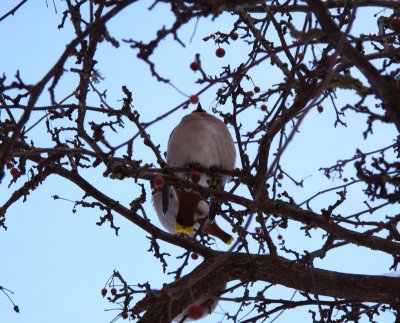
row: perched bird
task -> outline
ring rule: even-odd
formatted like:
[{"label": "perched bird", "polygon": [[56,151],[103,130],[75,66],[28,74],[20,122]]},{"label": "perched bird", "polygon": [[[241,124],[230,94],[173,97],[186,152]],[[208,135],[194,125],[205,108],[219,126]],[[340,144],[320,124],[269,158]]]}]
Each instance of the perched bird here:
[{"label": "perched bird", "polygon": [[[183,117],[181,121],[172,132],[169,139],[167,151],[167,162],[170,167],[186,167],[192,165],[199,165],[206,168],[215,167],[232,171],[234,167],[236,157],[234,143],[227,126],[219,119],[205,112],[199,104],[198,109]],[[202,232],[215,236],[228,244],[232,242],[233,238],[219,227],[214,220],[215,215],[218,209],[218,204],[211,196],[209,205],[198,192],[173,187],[166,184],[162,189],[153,195],[153,203],[161,223],[171,233],[181,232],[187,234],[193,233],[194,225],[198,228],[200,220],[208,217],[202,228]],[[199,185],[222,189],[230,177],[226,175],[210,176],[202,173],[198,181]],[[175,175],[191,178],[188,174],[181,172]]]}]

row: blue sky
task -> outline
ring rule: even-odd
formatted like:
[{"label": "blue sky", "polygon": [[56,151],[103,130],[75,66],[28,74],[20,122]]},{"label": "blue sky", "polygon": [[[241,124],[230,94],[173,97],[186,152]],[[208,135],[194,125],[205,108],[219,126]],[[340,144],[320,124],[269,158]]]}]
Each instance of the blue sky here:
[{"label": "blue sky", "polygon": [[[15,314],[7,299],[0,294],[0,311],[4,323],[25,322],[35,323],[66,322],[109,322],[118,312],[103,310],[119,308],[100,297],[100,290],[116,268],[129,283],[141,283],[149,281],[155,289],[172,280],[171,276],[164,275],[158,261],[146,251],[149,247],[146,234],[121,217],[116,216],[116,223],[121,229],[118,238],[107,225],[100,227],[95,225],[101,215],[98,210],[78,208],[78,213],[72,213],[73,202],[51,199],[54,194],[72,201],[82,198],[82,192],[73,185],[54,175],[29,196],[26,203],[17,202],[7,213],[7,231],[0,231],[0,243],[2,250],[0,273],[0,284],[14,291],[13,300],[20,306],[21,314]],[[347,113],[348,127],[333,128],[335,114],[331,105],[326,103],[322,115],[313,109],[302,124],[301,129],[285,153],[282,163],[283,169],[298,179],[306,178],[306,189],[296,188],[286,177],[282,182],[285,189],[295,193],[298,203],[320,190],[343,183],[338,179],[329,181],[318,171],[319,167],[334,165],[336,159],[351,157],[357,146],[366,152],[391,144],[395,128],[379,125],[374,128],[374,135],[365,143],[361,134],[365,126],[362,119]],[[55,62],[74,35],[68,20],[64,29],[57,29],[66,5],[64,1],[56,1],[57,14],[49,0],[49,6],[43,1],[28,1],[14,16],[0,22],[0,71],[12,79],[18,69],[27,82],[37,82]],[[100,87],[107,90],[107,98],[112,106],[121,107],[121,88],[124,84],[133,92],[135,109],[139,111],[143,121],[149,121],[186,100],[186,97],[169,85],[159,83],[150,74],[148,67],[136,58],[136,53],[121,41],[121,48],[117,49],[103,42],[95,58],[99,61],[97,67],[105,78]],[[161,74],[171,79],[172,83],[188,96],[201,90],[201,85],[194,83],[199,77],[188,68],[196,53],[201,53],[203,67],[208,74],[219,74],[219,69],[228,63],[235,66],[248,55],[243,41],[233,42],[226,50],[226,55],[222,60],[213,55],[216,47],[211,41],[203,43],[202,38],[218,30],[228,32],[234,19],[228,13],[214,19],[201,19],[190,42],[195,26],[194,20],[182,28],[178,34],[186,45],[185,49],[169,38],[161,43],[153,57]],[[155,33],[163,24],[170,26],[173,18],[166,6],[158,5],[150,14],[146,9],[152,2],[142,1],[131,6],[108,25],[111,34],[118,39],[138,38],[145,41],[153,38]],[[379,252],[372,252],[364,248],[347,247],[333,252],[323,261],[316,261],[315,267],[351,273],[378,274],[388,272],[391,258]],[[98,170],[90,170],[85,177],[99,186],[114,198],[126,204],[138,195],[139,189],[133,180],[113,181],[102,178]],[[179,111],[148,130],[153,140],[165,151],[169,132],[187,111]],[[282,232],[288,247],[301,251],[318,248],[319,240],[305,238],[298,225]],[[251,76],[262,89],[268,89],[280,79],[281,75],[269,72],[270,63],[263,63]],[[338,211],[348,215],[363,209],[362,187],[355,187],[351,201],[347,201]],[[67,72],[56,93],[61,98],[67,96],[76,86],[76,76]],[[134,147],[134,156],[148,162],[155,162],[150,150],[138,141]],[[258,110],[243,117],[244,134],[256,126],[257,116],[262,112]],[[50,140],[41,134],[45,126],[39,125],[30,132],[38,146],[46,146]],[[135,128],[129,125],[112,138],[114,144],[123,142],[135,133]],[[0,204],[4,203],[15,186],[7,187],[12,175],[7,175],[0,187]],[[216,86],[200,96],[203,107],[208,109],[214,105]],[[354,26],[354,32],[376,32],[376,26],[360,18]],[[337,199],[333,193],[316,200],[311,206],[316,210]],[[223,320],[222,309],[229,309],[231,305],[223,303],[213,316],[202,321],[212,323]],[[339,90],[338,106],[356,102],[358,98]],[[18,0],[0,3],[0,15],[16,5]],[[158,224],[156,215],[148,201],[144,206],[150,220]],[[184,252],[161,242],[164,249],[175,257]],[[290,297],[292,292],[275,287],[273,296]],[[276,322],[290,322],[298,313],[284,315]],[[172,269],[180,265],[172,256],[169,260]],[[39,104],[48,104],[47,93],[40,98]],[[30,125],[44,115],[38,114],[31,117]],[[187,272],[202,260],[198,259],[188,266]],[[346,177],[354,176],[353,168],[349,167]],[[255,154],[255,145],[249,148],[249,154]],[[93,105],[97,104],[95,97],[90,96]],[[384,213],[390,214],[394,211],[389,208]],[[147,182],[146,189],[150,195],[150,187]],[[382,317],[390,322],[392,316]],[[222,251],[225,246],[217,244]],[[244,189],[241,194],[248,195]]]}]

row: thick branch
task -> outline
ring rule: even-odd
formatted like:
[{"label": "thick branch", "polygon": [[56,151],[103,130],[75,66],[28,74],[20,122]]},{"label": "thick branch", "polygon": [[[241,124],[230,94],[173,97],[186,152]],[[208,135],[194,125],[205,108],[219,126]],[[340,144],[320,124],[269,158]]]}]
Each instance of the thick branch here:
[{"label": "thick branch", "polygon": [[[216,253],[214,260],[209,260],[198,267],[190,274],[175,282],[165,286],[162,291],[149,295],[143,300],[139,302],[141,308],[148,308],[140,323],[167,322],[192,302],[188,284],[191,288],[194,298],[207,293],[222,279],[226,281],[239,280],[243,282],[260,281],[282,285],[309,293],[344,299],[354,301],[393,304],[399,302],[400,292],[400,279],[391,277],[364,275],[347,274],[313,268],[278,257],[267,255],[223,254],[223,261],[218,264],[210,274],[207,269],[216,261],[221,258],[221,253]],[[191,284],[194,279],[196,283]]]}]

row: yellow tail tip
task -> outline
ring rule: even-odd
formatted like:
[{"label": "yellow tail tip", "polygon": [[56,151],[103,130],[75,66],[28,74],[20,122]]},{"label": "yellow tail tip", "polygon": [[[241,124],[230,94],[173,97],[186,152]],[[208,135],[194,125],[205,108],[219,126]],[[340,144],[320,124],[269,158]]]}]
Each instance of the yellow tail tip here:
[{"label": "yellow tail tip", "polygon": [[180,225],[181,224],[177,223],[175,225],[175,231],[178,232],[183,233],[188,235],[193,233],[194,231],[194,227],[192,226],[189,227]]},{"label": "yellow tail tip", "polygon": [[225,243],[228,245],[229,245],[234,241],[234,237],[231,236],[230,239]]}]

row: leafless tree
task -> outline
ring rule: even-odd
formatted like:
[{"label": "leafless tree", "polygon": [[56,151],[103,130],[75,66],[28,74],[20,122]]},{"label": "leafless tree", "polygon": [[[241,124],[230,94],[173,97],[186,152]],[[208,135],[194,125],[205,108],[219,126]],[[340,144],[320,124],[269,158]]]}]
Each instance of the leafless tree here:
[{"label": "leafless tree", "polygon": [[[58,59],[37,83],[29,84],[17,73],[15,77],[5,76],[0,77],[1,139],[0,178],[4,187],[5,172],[11,172],[10,197],[0,208],[0,226],[6,229],[6,213],[17,200],[24,199],[51,175],[59,176],[73,183],[84,192],[84,198],[74,202],[76,206],[98,209],[102,215],[98,225],[107,223],[119,234],[113,219],[122,216],[147,233],[150,240],[149,252],[160,260],[160,265],[167,271],[167,255],[159,244],[160,240],[176,247],[176,256],[181,265],[169,271],[177,280],[156,291],[147,283],[127,282],[117,270],[111,279],[122,285],[108,300],[124,304],[119,316],[141,322],[168,322],[197,298],[208,293],[221,282],[228,283],[228,288],[219,295],[220,299],[237,304],[237,312],[226,313],[226,319],[235,322],[264,322],[281,312],[301,307],[309,308],[312,322],[356,322],[363,317],[373,322],[382,311],[391,311],[395,322],[400,322],[400,278],[349,274],[315,268],[314,261],[325,257],[333,251],[352,245],[368,248],[372,258],[377,251],[393,257],[392,270],[397,268],[400,258],[400,242],[398,205],[400,200],[400,80],[399,76],[400,6],[397,0],[348,1],[342,0],[271,1],[219,0],[157,0],[148,7],[150,11],[159,6],[168,6],[175,16],[175,23],[159,30],[151,41],[116,39],[108,29],[108,23],[137,1],[131,0],[67,0],[56,6],[66,6],[59,28],[72,23],[75,34]],[[233,24],[206,36],[193,35],[224,49],[234,42],[242,42],[247,50],[247,59],[236,65],[228,64],[214,75],[202,68],[203,53],[197,54],[191,67],[199,76],[197,81],[202,87],[197,96],[218,89],[212,111],[232,129],[238,155],[237,169],[229,172],[192,166],[183,171],[199,171],[211,174],[226,173],[232,177],[232,183],[226,191],[199,186],[194,181],[178,178],[166,163],[159,143],[152,140],[153,125],[191,104],[191,97],[150,121],[141,120],[141,107],[134,106],[133,90],[121,84],[120,105],[110,104],[101,83],[102,73],[96,66],[96,52],[101,43],[107,42],[116,48],[128,44],[160,83],[172,84],[151,59],[162,41],[170,37],[184,45],[179,36],[180,28],[197,19],[217,19],[227,11],[236,19]],[[326,112],[328,105],[336,114],[331,128],[352,127],[346,123],[349,114],[364,124],[362,135],[367,145],[376,125],[386,124],[391,130],[392,140],[388,145],[370,151],[354,150],[354,154],[345,158],[340,156],[334,165],[320,167],[330,186],[301,201],[298,192],[307,188],[307,181],[285,170],[285,153],[298,135],[312,111]],[[218,251],[212,238],[198,234],[193,237],[169,234],[148,219],[143,203],[151,197],[152,180],[158,174],[168,183],[197,191],[206,198],[212,195],[222,203],[219,216],[227,221],[238,236],[228,252]],[[133,177],[142,192],[128,205],[123,205],[103,192],[101,187],[84,175],[90,167],[98,170],[98,174],[115,184]],[[300,223],[299,235],[319,241],[319,248],[300,251],[285,246],[285,232]],[[259,71],[280,75],[280,80],[270,88],[262,89],[255,83],[249,88]],[[67,72],[75,74],[78,80],[67,97],[59,98],[56,92]],[[361,14],[376,26],[376,34],[354,34],[352,28]],[[297,298],[285,299],[271,297],[268,290],[277,285],[297,290]],[[49,146],[39,146],[29,130],[44,124],[43,137],[48,138]],[[193,252],[205,259],[192,272],[182,275]],[[356,213],[346,209],[355,194],[362,194],[364,202]],[[338,194],[321,209],[313,207],[313,201],[333,192]],[[152,161],[142,161],[135,147],[140,144],[152,151]],[[129,125],[137,130],[128,138],[109,136]],[[19,12],[26,0],[0,18],[0,22]],[[244,116],[251,116],[258,124],[249,131]],[[46,97],[47,105],[38,104],[40,98]],[[97,95],[97,99],[88,98],[90,93]],[[136,293],[144,296],[137,302]],[[271,42],[271,34],[279,40]],[[142,248],[149,248],[147,239]],[[283,179],[292,185],[282,185]],[[355,175],[346,178],[345,172]]]}]

